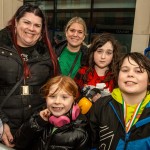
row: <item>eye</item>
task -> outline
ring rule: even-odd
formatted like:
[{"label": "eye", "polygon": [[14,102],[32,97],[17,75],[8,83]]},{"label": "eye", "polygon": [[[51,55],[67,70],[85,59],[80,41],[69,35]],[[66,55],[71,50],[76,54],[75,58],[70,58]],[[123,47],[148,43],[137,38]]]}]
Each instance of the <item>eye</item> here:
[{"label": "eye", "polygon": [[67,99],[69,97],[65,96],[62,96],[63,99]]},{"label": "eye", "polygon": [[47,97],[51,98],[55,98],[57,96],[53,95],[50,95]]},{"label": "eye", "polygon": [[111,51],[107,51],[106,54],[108,55],[112,55],[114,53]]},{"label": "eye", "polygon": [[144,71],[144,69],[141,69],[139,68],[134,71],[137,73],[143,73]]},{"label": "eye", "polygon": [[41,28],[41,25],[39,24],[35,24],[35,27],[40,28]]},{"label": "eye", "polygon": [[73,33],[75,32],[75,29],[70,29],[69,31]]},{"label": "eye", "polygon": [[120,71],[123,72],[128,72],[128,69],[124,68],[121,68]]},{"label": "eye", "polygon": [[28,21],[24,21],[25,24],[30,24],[30,22]]},{"label": "eye", "polygon": [[104,51],[100,49],[99,49],[95,51],[100,54]]},{"label": "eye", "polygon": [[83,34],[83,31],[78,31],[78,34]]}]

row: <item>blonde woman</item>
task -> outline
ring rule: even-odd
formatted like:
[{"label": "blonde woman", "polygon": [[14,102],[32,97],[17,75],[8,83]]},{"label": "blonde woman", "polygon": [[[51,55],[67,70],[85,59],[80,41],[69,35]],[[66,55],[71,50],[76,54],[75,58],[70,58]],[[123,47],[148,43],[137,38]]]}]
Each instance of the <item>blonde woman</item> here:
[{"label": "blonde woman", "polygon": [[87,48],[84,43],[84,39],[85,39],[87,33],[87,29],[85,21],[80,17],[73,17],[67,24],[65,30],[65,32],[66,40],[58,44],[55,48],[56,53],[58,58],[59,63],[61,72],[64,75],[68,75],[72,78],[74,78],[77,72],[80,67],[81,66],[85,65],[86,61]]}]

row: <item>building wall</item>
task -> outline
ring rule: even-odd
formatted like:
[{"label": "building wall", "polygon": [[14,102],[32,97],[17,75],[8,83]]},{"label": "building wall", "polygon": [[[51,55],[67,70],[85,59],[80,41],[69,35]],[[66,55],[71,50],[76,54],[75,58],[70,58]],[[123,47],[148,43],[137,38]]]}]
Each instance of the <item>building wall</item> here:
[{"label": "building wall", "polygon": [[143,53],[144,50],[147,46],[148,48],[150,36],[150,0],[137,0],[136,3],[136,8],[135,12],[134,25],[132,41],[131,51],[137,51]]},{"label": "building wall", "polygon": [[23,0],[0,0],[0,29],[1,29],[7,25],[7,23],[11,18],[15,12],[18,8],[20,6],[23,4]]}]

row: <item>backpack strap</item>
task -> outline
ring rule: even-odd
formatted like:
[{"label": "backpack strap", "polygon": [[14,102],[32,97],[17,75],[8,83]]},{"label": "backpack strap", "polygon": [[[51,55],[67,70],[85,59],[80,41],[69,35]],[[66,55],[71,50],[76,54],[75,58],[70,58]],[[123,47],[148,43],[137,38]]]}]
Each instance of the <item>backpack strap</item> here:
[{"label": "backpack strap", "polygon": [[74,68],[80,54],[80,51],[79,51],[76,56],[74,61],[68,74],[68,76],[71,76],[71,74]]},{"label": "backpack strap", "polygon": [[2,108],[8,99],[14,92],[21,83],[23,81],[24,77],[23,75],[21,78],[13,87],[9,92],[5,98],[3,100],[0,106],[0,109],[2,109]]}]

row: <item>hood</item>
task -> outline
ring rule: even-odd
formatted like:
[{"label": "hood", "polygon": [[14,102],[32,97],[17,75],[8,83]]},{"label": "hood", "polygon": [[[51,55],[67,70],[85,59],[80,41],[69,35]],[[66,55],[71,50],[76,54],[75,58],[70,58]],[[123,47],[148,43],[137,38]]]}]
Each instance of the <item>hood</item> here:
[{"label": "hood", "polygon": [[[114,99],[118,102],[122,104],[123,102],[123,100],[121,92],[119,88],[115,88],[111,94]],[[150,94],[149,91],[145,97],[144,101],[145,105],[149,102],[150,102]]]}]

